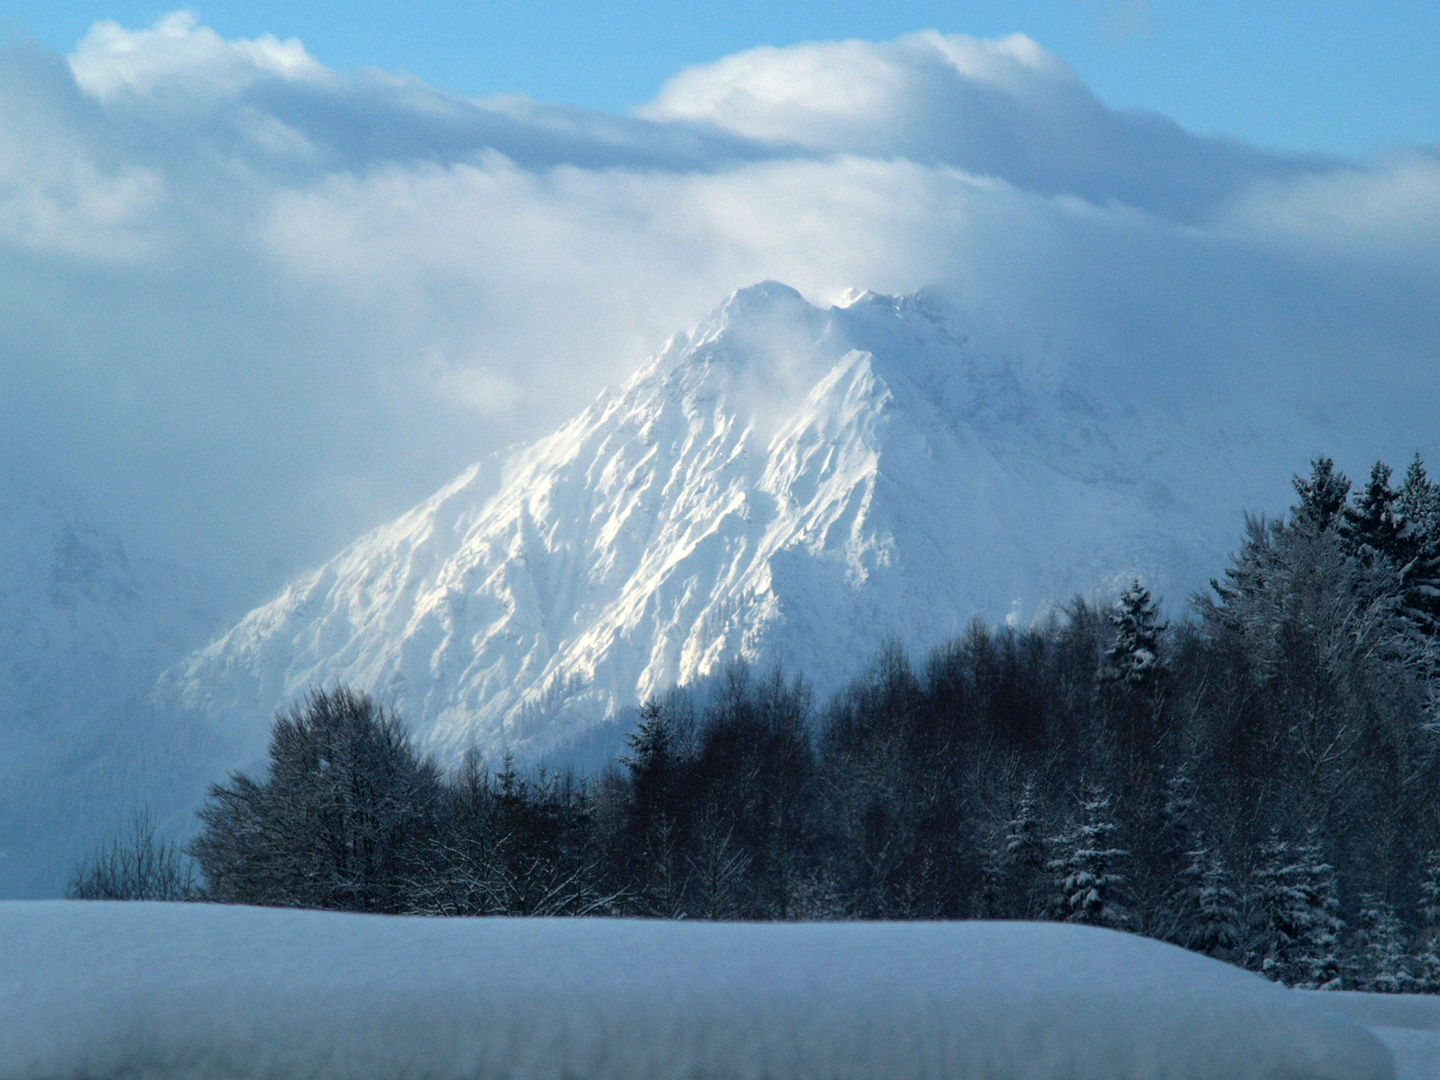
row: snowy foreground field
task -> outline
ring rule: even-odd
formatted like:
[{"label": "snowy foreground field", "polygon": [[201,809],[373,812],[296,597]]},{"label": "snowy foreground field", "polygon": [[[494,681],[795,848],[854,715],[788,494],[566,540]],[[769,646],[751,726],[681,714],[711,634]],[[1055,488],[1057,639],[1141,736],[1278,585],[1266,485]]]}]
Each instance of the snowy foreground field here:
[{"label": "snowy foreground field", "polygon": [[1134,936],[1059,924],[975,923],[716,924],[609,920],[423,919],[213,906],[55,901],[0,903],[0,1076],[7,1080],[149,1080],[153,1078],[305,1080],[680,1080],[1186,1080],[1435,1080],[1440,1077],[1440,1000],[1292,992],[1229,966]]}]

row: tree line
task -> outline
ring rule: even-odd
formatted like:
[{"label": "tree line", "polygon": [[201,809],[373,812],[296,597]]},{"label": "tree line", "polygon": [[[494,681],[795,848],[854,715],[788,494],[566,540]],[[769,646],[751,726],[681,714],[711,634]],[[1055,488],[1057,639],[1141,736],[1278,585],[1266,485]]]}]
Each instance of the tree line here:
[{"label": "tree line", "polygon": [[[642,704],[627,753],[598,776],[519,771],[508,758],[491,770],[474,751],[448,774],[414,750],[400,718],[353,689],[318,690],[274,723],[266,777],[236,774],[211,789],[189,850],[204,882],[182,893],[223,902],[447,915],[627,915],[735,919],[1060,919],[1133,930],[1246,966],[1294,986],[1440,991],[1440,495],[1417,456],[1399,486],[1382,463],[1357,490],[1323,457],[1295,482],[1297,504],[1281,519],[1250,518],[1232,564],[1173,626],[1139,582],[1106,606],[1079,599],[1028,630],[975,625],[916,665],[894,645],[833,700],[817,704],[803,679],[732,666],[705,686],[676,689]],[[125,895],[118,846],[77,875],[73,895]]]}]

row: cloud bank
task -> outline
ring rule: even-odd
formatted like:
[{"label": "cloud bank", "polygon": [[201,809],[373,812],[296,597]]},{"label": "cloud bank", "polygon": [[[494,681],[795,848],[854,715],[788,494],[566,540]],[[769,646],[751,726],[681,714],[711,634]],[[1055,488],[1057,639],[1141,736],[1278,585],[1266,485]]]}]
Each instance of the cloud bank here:
[{"label": "cloud bank", "polygon": [[[1162,116],[1106,108],[1063,61],[1024,36],[991,42],[927,32],[884,43],[851,41],[752,51],[679,74],[636,116],[612,116],[522,99],[468,100],[383,72],[341,76],[293,40],[226,41],[183,12],[140,31],[100,22],[68,58],[22,44],[0,55],[0,470],[72,486],[118,521],[139,548],[186,559],[227,587],[232,610],[254,604],[286,575],[423,496],[482,453],[547,430],[736,288],[774,277],[823,302],[852,286],[896,293],[942,284],[993,349],[1076,365],[1172,403],[1178,418],[1216,406],[1264,424],[1280,400],[1344,434],[1364,423],[1373,443],[1354,452],[1399,459],[1420,446],[1440,394],[1440,156],[1420,149],[1369,163],[1291,155],[1187,132]],[[1264,464],[1279,482],[1302,462]]]}]

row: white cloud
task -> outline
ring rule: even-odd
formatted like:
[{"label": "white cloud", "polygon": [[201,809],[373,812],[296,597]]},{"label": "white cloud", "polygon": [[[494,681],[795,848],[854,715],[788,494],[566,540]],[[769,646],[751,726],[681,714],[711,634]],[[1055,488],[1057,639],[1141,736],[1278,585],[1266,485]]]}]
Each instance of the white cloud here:
[{"label": "white cloud", "polygon": [[1234,141],[1196,137],[1158,114],[1111,111],[1098,100],[1068,65],[1023,34],[992,42],[928,31],[885,43],[849,41],[752,50],[675,76],[642,115],[709,124],[737,135],[820,151],[903,157],[921,163],[940,163],[999,178],[1022,188],[1048,194],[1072,194],[1102,204],[1117,201],[1185,220],[1201,218],[1260,176],[1293,177],[1332,167],[1328,161],[1267,154]]},{"label": "white cloud", "polygon": [[1427,272],[1433,270],[1440,245],[1440,157],[1414,151],[1390,156],[1380,167],[1354,168],[1321,175],[1309,175],[1286,182],[1259,182],[1238,198],[1216,222],[1233,229],[1237,235],[1253,237],[1283,249],[1334,262],[1378,266],[1397,272],[1418,266]]},{"label": "white cloud", "polygon": [[227,41],[207,27],[200,26],[193,12],[179,11],[163,17],[147,30],[131,31],[110,20],[97,22],[71,55],[69,63],[80,88],[104,103],[125,92],[148,95],[169,90],[187,98],[206,93],[231,94],[262,79],[274,78],[332,82],[329,72],[294,38],[282,41],[270,34],[253,40]]},{"label": "white cloud", "polygon": [[138,533],[223,569],[241,601],[429,491],[482,452],[548,429],[737,287],[773,277],[829,301],[850,285],[894,292],[945,282],[995,349],[1088,362],[1103,375],[1184,390],[1187,401],[1243,376],[1253,395],[1295,383],[1317,398],[1344,399],[1355,372],[1386,364],[1413,380],[1407,401],[1434,403],[1440,280],[1440,185],[1434,160],[1419,153],[1367,165],[1293,157],[1188,133],[1161,117],[1107,110],[1060,60],[1023,36],[992,42],[926,33],[887,43],[848,42],[754,51],[678,75],[639,117],[613,117],[522,100],[464,101],[403,78],[336,75],[295,41],[228,42],[183,14],[137,32],[99,23],[70,60],[20,49],[0,56],[0,424],[6,425],[0,467],[60,476],[128,519]]},{"label": "white cloud", "polygon": [[150,167],[115,154],[103,137],[103,121],[69,80],[60,58],[13,47],[0,65],[0,114],[4,119],[0,148],[0,239],[25,251],[49,251],[86,260],[111,261],[132,259],[148,249],[153,240],[154,213],[164,196],[164,179]]},{"label": "white cloud", "polygon": [[908,139],[917,102],[931,107],[938,98],[962,93],[962,86],[1036,104],[1052,98],[1085,93],[1074,75],[1062,62],[1023,34],[993,42],[926,31],[883,44],[855,40],[752,50],[686,71],[669,80],[656,100],[640,112],[651,117],[709,121],[752,137],[824,145],[842,142],[854,149],[858,132],[865,132],[882,144]]}]

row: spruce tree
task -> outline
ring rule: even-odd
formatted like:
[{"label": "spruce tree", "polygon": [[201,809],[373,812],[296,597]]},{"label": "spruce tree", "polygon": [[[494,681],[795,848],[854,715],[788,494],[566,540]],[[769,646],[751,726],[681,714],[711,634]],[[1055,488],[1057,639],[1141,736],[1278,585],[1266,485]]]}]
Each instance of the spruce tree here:
[{"label": "spruce tree", "polygon": [[630,771],[633,856],[640,864],[649,914],[675,918],[683,912],[685,877],[682,854],[685,845],[678,813],[679,793],[675,726],[665,707],[653,697],[641,705],[637,730],[626,737],[631,753],[619,760]]},{"label": "spruce tree", "polygon": [[1241,943],[1242,923],[1238,897],[1232,885],[1232,877],[1220,853],[1198,844],[1189,854],[1191,860],[1183,872],[1189,900],[1185,923],[1181,928],[1182,940],[1186,947],[1217,959],[1233,960]]},{"label": "spruce tree", "polygon": [[649,698],[640,706],[637,729],[625,736],[631,753],[620,758],[620,763],[629,770],[637,801],[642,806],[642,816],[652,809],[659,811],[665,808],[673,778],[675,739],[673,723],[658,699]]},{"label": "spruce tree", "polygon": [[1171,917],[1169,939],[1184,942],[1188,932],[1175,922],[1176,917],[1183,923],[1189,922],[1188,909],[1192,898],[1188,895],[1187,872],[1193,863],[1195,850],[1201,846],[1196,829],[1196,814],[1199,801],[1198,789],[1192,775],[1190,763],[1186,760],[1168,774],[1155,828],[1151,830],[1148,858],[1143,847],[1140,854],[1152,885],[1149,906],[1169,912]]},{"label": "spruce tree", "polygon": [[1143,815],[1157,799],[1162,755],[1160,744],[1162,711],[1167,673],[1162,662],[1162,638],[1167,629],[1148,590],[1136,580],[1123,592],[1110,618],[1115,634],[1097,670],[1097,688],[1118,757],[1120,792],[1127,806]]},{"label": "spruce tree", "polygon": [[1171,774],[1166,785],[1165,800],[1161,810],[1160,827],[1175,845],[1188,852],[1194,830],[1195,812],[1199,802],[1198,787],[1193,776],[1189,760],[1182,762]]},{"label": "spruce tree", "polygon": [[1295,845],[1274,835],[1262,846],[1262,862],[1254,877],[1255,917],[1247,963],[1273,981],[1306,988],[1339,988],[1341,977],[1339,934],[1345,923],[1338,917],[1339,904],[1332,866],[1323,861],[1318,840],[1313,834],[1305,843]]},{"label": "spruce tree", "polygon": [[1126,928],[1132,921],[1127,894],[1128,877],[1122,872],[1130,857],[1129,851],[1115,845],[1113,838],[1119,828],[1111,813],[1111,798],[1097,787],[1089,790],[1082,800],[1081,813],[1065,832],[1050,841],[1060,856],[1047,863],[1055,884],[1054,907],[1060,920],[1116,928]]},{"label": "spruce tree", "polygon": [[1318,832],[1312,829],[1304,843],[1298,846],[1297,853],[1300,870],[1299,883],[1310,912],[1310,930],[1307,936],[1306,968],[1301,986],[1314,989],[1340,989],[1342,982],[1341,944],[1340,937],[1346,923],[1338,915],[1340,906],[1334,867],[1325,861]]},{"label": "spruce tree", "polygon": [[1159,618],[1158,606],[1153,602],[1149,591],[1137,579],[1121,593],[1117,607],[1110,617],[1115,634],[1111,645],[1106,649],[1099,680],[1132,696],[1147,700],[1154,697],[1164,674],[1161,661],[1162,637],[1167,626]]},{"label": "spruce tree", "polygon": [[1398,509],[1403,518],[1398,557],[1404,589],[1402,604],[1405,616],[1424,637],[1433,638],[1440,634],[1440,490],[1429,479],[1418,453],[1408,469],[1397,499]]},{"label": "spruce tree", "polygon": [[1421,921],[1416,958],[1413,972],[1417,981],[1417,990],[1426,993],[1440,993],[1440,853],[1435,853],[1427,860],[1422,873],[1420,885],[1421,897],[1420,911]]},{"label": "spruce tree", "polygon": [[1388,902],[1373,896],[1366,896],[1361,901],[1359,942],[1359,989],[1383,993],[1406,993],[1414,991],[1416,984],[1399,919]]},{"label": "spruce tree", "polygon": [[1022,787],[1019,799],[1002,835],[1000,894],[1002,908],[1010,917],[1037,918],[1044,912],[1043,877],[1047,862],[1047,850],[1039,804],[1033,780],[1026,780]]},{"label": "spruce tree", "polygon": [[1297,527],[1319,533],[1335,524],[1345,507],[1351,488],[1350,482],[1343,473],[1335,471],[1333,460],[1326,456],[1312,460],[1311,474],[1308,480],[1295,476],[1292,482],[1301,502],[1292,509],[1292,523]]},{"label": "spruce tree", "polygon": [[1391,468],[1383,462],[1376,461],[1367,484],[1356,495],[1353,506],[1346,507],[1341,514],[1340,529],[1351,550],[1371,562],[1380,557],[1394,558],[1398,556],[1402,523],[1398,515],[1398,495],[1390,486]]}]

